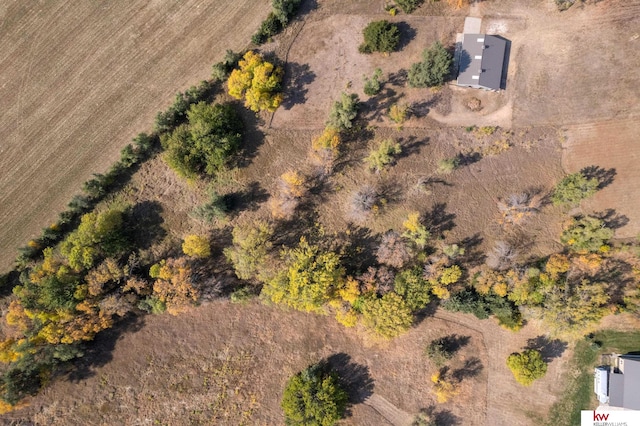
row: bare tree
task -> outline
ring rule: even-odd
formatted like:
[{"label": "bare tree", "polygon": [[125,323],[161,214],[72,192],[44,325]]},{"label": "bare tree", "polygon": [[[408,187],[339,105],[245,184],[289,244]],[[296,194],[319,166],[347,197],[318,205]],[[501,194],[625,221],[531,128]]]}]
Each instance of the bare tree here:
[{"label": "bare tree", "polygon": [[538,212],[542,205],[543,196],[539,194],[532,195],[525,193],[519,193],[515,194],[511,194],[505,199],[498,201],[497,205],[502,217],[501,218],[500,222],[504,224],[519,224]]},{"label": "bare tree", "polygon": [[406,242],[398,232],[394,231],[388,231],[382,238],[382,240],[376,254],[378,261],[385,264],[393,267],[400,268],[406,264],[411,259],[411,255]]},{"label": "bare tree", "polygon": [[352,194],[348,203],[348,214],[349,218],[357,222],[361,222],[367,219],[375,208],[378,198],[378,194],[375,188],[370,185],[364,185]]},{"label": "bare tree", "polygon": [[510,244],[504,241],[497,241],[493,249],[487,254],[486,265],[495,270],[504,270],[509,268],[514,262],[518,253]]}]

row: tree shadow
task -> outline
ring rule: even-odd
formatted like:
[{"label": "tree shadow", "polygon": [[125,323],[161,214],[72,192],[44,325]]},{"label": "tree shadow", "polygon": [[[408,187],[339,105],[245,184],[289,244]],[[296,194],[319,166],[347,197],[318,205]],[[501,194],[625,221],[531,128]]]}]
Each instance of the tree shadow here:
[{"label": "tree shadow", "polygon": [[234,107],[240,116],[244,125],[244,130],[242,140],[242,146],[240,150],[231,161],[231,165],[241,168],[245,167],[251,164],[258,152],[259,147],[264,143],[264,133],[260,130],[264,123],[260,116],[246,108],[239,102],[233,102]]},{"label": "tree shadow", "polygon": [[451,334],[443,337],[437,340],[442,343],[443,346],[446,351],[452,354],[454,354],[464,347],[467,346],[472,336],[463,336],[455,334]]},{"label": "tree shadow", "polygon": [[421,409],[417,417],[424,423],[413,423],[416,424],[422,424],[440,426],[456,426],[461,424],[461,419],[453,414],[450,410],[436,410],[436,406],[432,406],[425,408]]},{"label": "tree shadow", "polygon": [[334,246],[332,250],[342,253],[343,264],[348,274],[357,275],[365,271],[378,263],[375,256],[376,250],[380,242],[380,235],[372,233],[371,229],[353,224],[349,224],[348,229],[337,234],[334,239]]},{"label": "tree shadow", "polygon": [[261,187],[259,182],[255,181],[247,185],[245,189],[227,194],[223,198],[231,216],[235,216],[242,211],[255,211],[259,209],[260,205],[268,200],[270,195],[265,189]]},{"label": "tree shadow", "polygon": [[543,334],[534,338],[528,339],[527,342],[526,349],[532,349],[540,352],[545,362],[548,363],[554,359],[560,357],[568,347],[568,343],[557,339],[551,339]]},{"label": "tree shadow", "polygon": [[397,23],[396,24],[399,30],[400,36],[399,42],[396,51],[402,51],[409,43],[415,39],[417,33],[415,29],[410,26],[407,22],[402,21]]},{"label": "tree shadow", "polygon": [[460,166],[468,166],[473,164],[481,160],[483,158],[482,157],[481,153],[474,151],[470,152],[464,153],[458,153],[456,157],[458,161]]},{"label": "tree shadow", "polygon": [[96,374],[95,369],[102,367],[109,363],[113,358],[113,354],[117,341],[121,339],[125,333],[134,333],[140,330],[144,325],[144,317],[130,313],[113,327],[97,334],[93,341],[86,343],[84,357],[75,359],[69,367],[70,371],[67,373],[66,378],[69,382],[76,383],[88,379]]},{"label": "tree shadow", "polygon": [[456,381],[460,382],[464,380],[464,379],[473,378],[479,375],[484,368],[482,363],[479,358],[475,357],[470,358],[465,360],[463,366],[453,371],[452,376]]},{"label": "tree shadow", "polygon": [[457,218],[455,214],[446,212],[447,203],[436,203],[431,211],[426,213],[423,218],[423,221],[433,235],[439,236],[455,227],[454,219]]},{"label": "tree shadow", "polygon": [[391,85],[398,87],[403,87],[405,86],[407,82],[408,74],[407,70],[402,69],[395,73],[390,73],[388,77],[387,82]]},{"label": "tree shadow", "polygon": [[166,231],[162,226],[164,220],[161,215],[163,211],[162,205],[156,201],[148,201],[148,200],[136,204],[130,208],[126,217],[124,229],[126,229],[127,235],[138,249],[148,249],[154,242],[163,238],[167,235]]},{"label": "tree shadow", "polygon": [[410,136],[405,138],[401,138],[397,141],[401,144],[402,149],[401,153],[396,156],[396,159],[406,158],[414,154],[418,154],[422,146],[426,146],[429,141],[428,137],[422,138],[424,139],[419,139],[415,136]]},{"label": "tree shadow", "polygon": [[597,218],[603,221],[605,226],[612,229],[617,229],[623,227],[629,223],[629,218],[626,216],[618,213],[613,209],[610,208],[604,211],[595,213],[592,216]]},{"label": "tree shadow", "polygon": [[310,68],[308,64],[301,64],[293,62],[290,62],[285,65],[284,87],[285,98],[281,105],[286,110],[290,110],[294,105],[306,103],[307,98],[308,88],[305,87],[309,85],[315,80],[316,75]]},{"label": "tree shadow", "polygon": [[296,18],[300,18],[305,15],[317,9],[318,5],[317,0],[303,0],[300,5],[298,9],[296,14]]},{"label": "tree shadow", "polygon": [[387,87],[376,95],[371,97],[365,101],[361,103],[361,107],[359,112],[359,116],[366,121],[376,120],[377,121],[381,121],[387,114],[391,106],[397,103],[405,95],[399,94],[391,88]]},{"label": "tree shadow", "polygon": [[588,179],[594,178],[597,179],[599,183],[598,188],[600,190],[610,185],[614,180],[617,173],[616,168],[606,169],[594,165],[583,168],[580,172]]},{"label": "tree shadow", "polygon": [[441,93],[437,93],[432,95],[430,99],[419,102],[414,102],[411,106],[411,111],[412,115],[418,118],[422,118],[427,116],[431,108],[441,99]]},{"label": "tree shadow", "polygon": [[480,233],[477,233],[472,236],[465,238],[456,244],[465,250],[464,255],[460,256],[462,262],[470,266],[479,266],[484,264],[486,256],[479,248],[483,241],[483,239]]},{"label": "tree shadow", "polygon": [[341,386],[349,394],[349,402],[352,404],[362,403],[373,394],[374,385],[374,381],[370,374],[368,366],[355,363],[351,361],[351,356],[345,353],[340,353],[329,356],[326,360],[327,365],[331,367],[339,376],[339,381]]}]

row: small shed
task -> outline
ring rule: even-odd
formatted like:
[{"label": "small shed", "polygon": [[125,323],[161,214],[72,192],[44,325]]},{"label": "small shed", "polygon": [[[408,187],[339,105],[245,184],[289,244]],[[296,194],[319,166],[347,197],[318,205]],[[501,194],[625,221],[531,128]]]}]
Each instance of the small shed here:
[{"label": "small shed", "polygon": [[507,48],[507,40],[499,36],[482,34],[463,34],[462,45],[458,62],[458,72],[457,85],[462,86],[497,91],[502,88],[502,80],[505,61],[505,55]]}]

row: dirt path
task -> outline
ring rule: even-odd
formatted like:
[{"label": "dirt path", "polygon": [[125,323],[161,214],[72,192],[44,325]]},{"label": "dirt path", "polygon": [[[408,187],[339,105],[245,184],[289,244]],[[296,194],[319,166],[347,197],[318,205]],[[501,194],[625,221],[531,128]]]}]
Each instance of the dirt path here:
[{"label": "dirt path", "polygon": [[389,422],[394,426],[409,426],[413,421],[413,416],[397,407],[381,396],[377,394],[373,394],[368,399],[364,401],[364,404],[370,406]]}]

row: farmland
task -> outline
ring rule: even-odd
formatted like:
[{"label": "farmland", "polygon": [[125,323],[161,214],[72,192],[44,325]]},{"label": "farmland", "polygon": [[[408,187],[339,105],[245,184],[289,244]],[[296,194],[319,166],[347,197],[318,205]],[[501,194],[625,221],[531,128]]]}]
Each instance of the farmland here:
[{"label": "farmland", "polygon": [[38,234],[40,229],[51,224],[92,173],[102,173],[117,159],[119,151],[139,132],[149,128],[156,113],[170,103],[175,93],[209,77],[211,64],[228,49],[242,49],[254,30],[269,11],[269,2],[234,1],[232,7],[225,1],[191,0],[172,4],[162,1],[133,1],[125,3],[57,1],[53,2],[9,1],[0,6],[1,27],[0,88],[2,92],[0,126],[3,136],[0,146],[0,222],[4,225],[0,235],[0,267],[6,270],[16,255],[16,249]]},{"label": "farmland", "polygon": [[[573,360],[589,349],[582,336],[599,328],[628,332],[637,328],[638,236],[640,219],[633,191],[640,183],[634,161],[640,96],[637,81],[625,72],[639,67],[640,0],[583,2],[561,13],[552,1],[487,0],[455,10],[443,2],[426,2],[412,14],[389,15],[378,1],[309,0],[284,31],[258,48],[266,59],[284,67],[283,100],[275,112],[251,112],[218,87],[210,101],[230,104],[245,124],[243,146],[226,167],[209,176],[184,177],[157,151],[139,164],[131,178],[97,205],[99,213],[118,208],[135,230],[136,253],[119,254],[122,271],[114,283],[89,290],[96,312],[115,300],[126,308],[121,320],[80,345],[85,355],[56,369],[39,394],[25,398],[28,405],[4,415],[16,424],[282,424],[282,393],[289,377],[323,358],[340,374],[349,393],[347,425],[409,425],[421,411],[440,425],[542,425],[554,404],[571,404],[563,386],[573,375]],[[192,1],[182,4],[132,2],[128,5],[15,4],[5,7],[1,56],[5,114],[0,121],[7,136],[2,144],[0,214],[5,225],[0,242],[13,250],[49,223],[92,172],[102,172],[135,133],[151,130],[156,112],[167,107],[174,93],[210,76],[210,67],[229,49],[257,48],[248,41],[270,10],[270,3]],[[409,87],[406,72],[435,41],[451,48],[467,14],[483,17],[483,29],[512,41],[506,89],[496,93],[464,89],[451,84],[426,89]],[[314,146],[342,92],[357,94],[359,110],[342,130],[333,162],[319,163]],[[390,341],[367,318],[367,308],[389,296],[411,305],[409,326]],[[400,49],[389,54],[359,54],[362,29],[375,19],[387,19],[400,27]],[[322,302],[295,299],[281,287],[307,272],[294,261],[315,252],[306,288],[328,270],[335,286]],[[518,383],[504,360],[524,348],[540,350],[547,373],[527,388]],[[260,223],[270,232],[264,255],[251,254],[259,270],[240,273],[238,233]],[[595,179],[594,193],[573,205],[551,202],[563,177],[587,168]],[[198,302],[175,306],[157,290],[167,283],[173,261],[178,276],[189,275]],[[613,235],[586,241],[596,248],[576,250],[569,225],[591,214]],[[26,265],[36,285],[52,264],[68,275],[69,254],[60,248],[45,255],[44,265]],[[445,367],[425,353],[429,343],[448,335],[458,343]],[[376,170],[365,160],[383,140],[400,146],[391,159]],[[577,285],[585,294],[606,288],[613,297],[593,307],[567,295]],[[207,241],[207,254],[200,259],[183,257],[185,236],[196,236]],[[408,250],[400,260],[379,254],[392,229]],[[214,195],[227,202],[224,212],[207,221],[195,214]],[[354,194],[371,187],[376,199],[369,211],[354,215]],[[32,302],[21,288],[0,302],[4,316],[17,317],[14,301]],[[443,400],[437,390],[434,373],[452,376],[456,391]],[[379,94],[366,95],[364,81],[379,67],[384,78]],[[487,306],[499,299],[502,305],[464,310],[462,295],[472,293]],[[397,105],[411,106],[408,120],[394,123],[388,110]],[[523,194],[529,205],[513,218],[505,204]],[[103,264],[74,269],[79,281],[96,276]],[[278,209],[278,201],[296,202],[290,215]],[[15,335],[15,323],[0,327],[2,337]],[[461,273],[443,286],[441,271]],[[392,290],[382,288],[384,271],[392,275]],[[569,414],[555,411],[553,420],[564,425]],[[425,285],[417,297],[408,276]],[[339,316],[345,309],[356,318],[352,325]],[[491,264],[500,247],[507,247],[507,255]],[[128,290],[130,280],[143,289],[135,294]],[[164,150],[172,130],[160,137]],[[7,266],[15,254],[3,250]],[[339,268],[325,259],[339,259]]]}]

